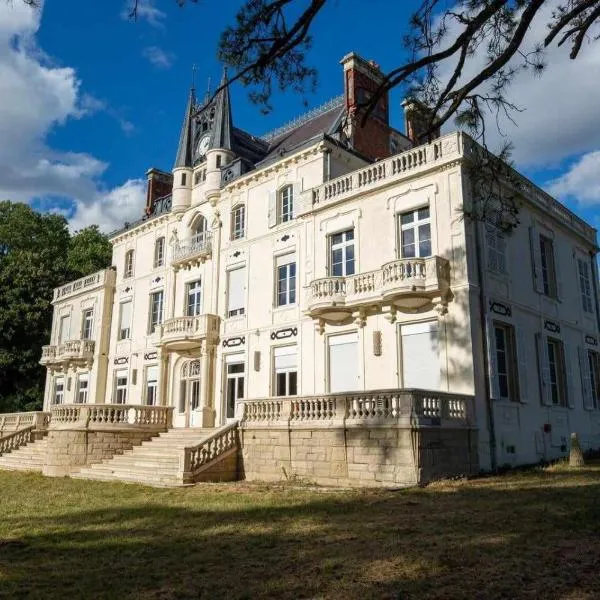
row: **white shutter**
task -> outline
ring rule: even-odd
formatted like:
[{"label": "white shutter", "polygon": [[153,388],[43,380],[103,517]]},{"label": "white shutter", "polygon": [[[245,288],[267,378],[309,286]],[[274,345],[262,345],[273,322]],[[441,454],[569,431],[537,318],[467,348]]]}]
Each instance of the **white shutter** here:
[{"label": "white shutter", "polygon": [[578,347],[578,354],[582,387],[583,407],[587,410],[592,410],[594,406],[591,383],[591,373],[590,373],[588,357],[586,349],[582,347]]},{"label": "white shutter", "polygon": [[527,344],[526,329],[520,326],[516,331],[517,360],[518,370],[519,394],[519,398],[522,403],[528,402],[529,395],[528,382]]},{"label": "white shutter", "polygon": [[570,408],[574,408],[575,404],[574,399],[574,385],[572,363],[574,360],[574,354],[572,350],[572,346],[568,344],[563,344],[563,350],[565,365],[566,379],[567,404]]},{"label": "white shutter", "polygon": [[59,343],[63,343],[69,339],[70,325],[70,316],[62,316],[60,323],[60,332]]},{"label": "white shutter", "polygon": [[403,387],[408,388],[416,388],[434,390],[439,390],[441,385],[439,350],[439,324],[436,320],[422,323],[401,326]]},{"label": "white shutter", "polygon": [[552,403],[550,381],[549,361],[548,352],[547,341],[546,337],[540,333],[536,333],[536,341],[538,361],[538,369],[540,381],[540,385],[541,403],[545,405],[551,405]]},{"label": "white shutter", "polygon": [[299,204],[301,200],[302,186],[301,182],[297,182],[293,184],[293,205],[292,218],[296,218],[296,214],[298,213]]},{"label": "white shutter", "polygon": [[541,254],[539,234],[537,227],[533,226],[529,228],[530,244],[532,268],[533,282],[534,288],[536,292],[543,293],[543,285],[541,265]]},{"label": "white shutter", "polygon": [[276,372],[282,370],[293,369],[297,367],[297,345],[292,345],[288,346],[274,348],[274,366]]},{"label": "white shutter", "polygon": [[233,311],[245,308],[245,290],[246,268],[244,267],[239,268],[228,271],[228,311],[229,313]]},{"label": "white shutter", "polygon": [[274,227],[277,223],[277,193],[278,192],[274,191],[269,192],[268,205],[268,224],[269,228]]},{"label": "white shutter", "polygon": [[131,325],[132,311],[132,301],[128,301],[121,304],[120,325],[120,330],[125,329],[130,329]]},{"label": "white shutter", "polygon": [[358,368],[358,334],[355,332],[347,334],[332,336],[328,338],[329,352],[329,388],[331,393],[358,390],[359,385]]},{"label": "white shutter", "polygon": [[499,385],[497,373],[497,360],[494,325],[492,319],[488,318],[486,322],[487,350],[488,360],[488,371],[490,390],[489,389],[491,399],[499,399],[500,397]]},{"label": "white shutter", "polygon": [[295,253],[287,253],[289,254],[281,255],[276,257],[276,267],[278,267],[286,265],[295,262]]},{"label": "white shutter", "polygon": [[156,382],[158,379],[158,366],[148,366],[146,376],[147,382]]}]

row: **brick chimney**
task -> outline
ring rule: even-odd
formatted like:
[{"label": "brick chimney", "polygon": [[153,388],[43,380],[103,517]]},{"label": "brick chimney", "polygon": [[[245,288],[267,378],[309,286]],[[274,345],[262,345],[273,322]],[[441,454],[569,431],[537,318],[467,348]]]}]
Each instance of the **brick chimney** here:
[{"label": "brick chimney", "polygon": [[440,137],[440,129],[437,128],[424,138],[422,134],[426,131],[431,115],[431,110],[421,102],[411,98],[407,98],[402,103],[404,110],[405,130],[405,134],[414,145],[424,144]]},{"label": "brick chimney", "polygon": [[390,155],[389,99],[386,92],[369,115],[363,126],[362,121],[364,108],[362,108],[374,94],[384,79],[384,74],[375,62],[366,60],[355,53],[350,53],[340,61],[344,69],[344,87],[346,111],[349,117],[345,133],[353,148],[362,154],[374,160],[385,158]]},{"label": "brick chimney", "polygon": [[173,182],[173,175],[159,170],[155,168],[151,168],[146,173],[148,184],[145,210],[145,214],[150,214],[155,201],[159,198],[166,196],[172,192]]}]

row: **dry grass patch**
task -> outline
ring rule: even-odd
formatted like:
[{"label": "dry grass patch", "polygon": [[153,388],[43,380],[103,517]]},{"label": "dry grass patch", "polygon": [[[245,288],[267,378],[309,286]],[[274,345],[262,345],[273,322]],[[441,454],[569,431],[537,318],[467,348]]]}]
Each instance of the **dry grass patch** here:
[{"label": "dry grass patch", "polygon": [[154,489],[140,486],[44,478],[38,475],[0,472],[0,598],[180,599],[185,598],[325,598],[330,599],[407,598],[564,598],[570,600],[600,597],[600,465],[577,471],[557,467],[471,481],[442,482],[427,488],[398,491],[322,491],[297,487],[239,484],[203,485],[185,489]]}]

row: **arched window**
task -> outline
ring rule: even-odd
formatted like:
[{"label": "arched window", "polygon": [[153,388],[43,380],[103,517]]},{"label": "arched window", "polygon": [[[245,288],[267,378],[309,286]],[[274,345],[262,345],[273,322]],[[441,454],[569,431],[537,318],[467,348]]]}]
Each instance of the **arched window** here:
[{"label": "arched window", "polygon": [[129,278],[133,276],[134,270],[134,250],[132,249],[127,251],[125,255],[124,268],[124,278]]},{"label": "arched window", "polygon": [[200,383],[201,365],[199,359],[186,362],[182,367],[181,380],[181,386],[179,402],[179,413],[184,413],[187,403],[192,411],[200,408]]},{"label": "arched window", "polygon": [[293,185],[287,185],[279,190],[277,202],[277,223],[284,223],[293,220]]},{"label": "arched window", "polygon": [[154,268],[160,267],[164,266],[165,254],[165,237],[160,237],[155,240],[154,255]]},{"label": "arched window", "polygon": [[241,204],[233,206],[231,213],[231,240],[237,240],[243,238],[245,235],[245,205]]},{"label": "arched window", "polygon": [[201,214],[199,214],[194,221],[192,225],[192,243],[201,243],[205,241],[207,237],[208,228],[208,224],[206,218]]}]

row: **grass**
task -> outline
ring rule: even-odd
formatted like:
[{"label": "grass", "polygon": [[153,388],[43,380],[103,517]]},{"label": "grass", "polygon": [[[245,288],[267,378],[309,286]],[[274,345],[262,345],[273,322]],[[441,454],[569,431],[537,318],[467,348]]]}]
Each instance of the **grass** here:
[{"label": "grass", "polygon": [[562,467],[533,470],[479,480],[439,483],[426,488],[397,491],[333,491],[294,487],[240,484],[202,485],[185,489],[155,489],[138,486],[53,478],[0,471],[0,598],[184,599],[327,598],[337,599],[479,598],[483,599],[528,598],[592,599],[600,597],[600,464],[575,471]]}]

